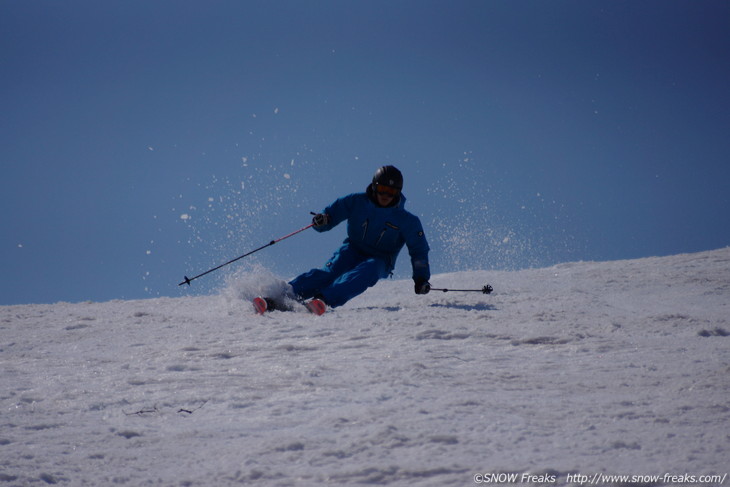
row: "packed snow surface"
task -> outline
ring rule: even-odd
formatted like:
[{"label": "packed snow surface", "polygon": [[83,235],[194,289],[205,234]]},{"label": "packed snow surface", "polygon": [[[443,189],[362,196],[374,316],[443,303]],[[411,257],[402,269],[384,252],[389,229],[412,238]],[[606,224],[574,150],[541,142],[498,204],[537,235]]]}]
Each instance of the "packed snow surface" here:
[{"label": "packed snow surface", "polygon": [[[263,271],[241,272],[214,296],[0,307],[0,485],[265,486],[373,485],[468,486],[519,475],[516,483],[535,485],[578,485],[584,475],[664,476],[657,480],[641,477],[636,485],[676,485],[671,476],[719,475],[701,485],[730,484],[730,396],[730,248],[702,253],[625,261],[568,263],[548,268],[510,272],[465,272],[433,276],[435,287],[478,289],[489,282],[495,294],[447,292],[414,295],[411,281],[385,281],[344,306],[319,317],[301,311],[254,315],[249,298],[276,285],[275,278]],[[601,476],[602,485],[631,483]]]}]

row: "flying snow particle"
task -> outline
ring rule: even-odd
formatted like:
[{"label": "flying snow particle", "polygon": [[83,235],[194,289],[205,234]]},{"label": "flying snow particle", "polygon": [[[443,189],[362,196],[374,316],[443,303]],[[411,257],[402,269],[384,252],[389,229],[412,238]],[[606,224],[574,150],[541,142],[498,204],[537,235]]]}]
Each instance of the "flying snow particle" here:
[{"label": "flying snow particle", "polygon": [[283,177],[286,179],[291,179],[291,175],[287,173],[284,173]]},{"label": "flying snow particle", "polygon": [[278,107],[274,109],[274,114],[278,114],[279,113],[279,109]]},{"label": "flying snow particle", "polygon": [[191,219],[191,216],[188,214],[185,213],[180,215],[180,219],[184,220],[188,220]]}]

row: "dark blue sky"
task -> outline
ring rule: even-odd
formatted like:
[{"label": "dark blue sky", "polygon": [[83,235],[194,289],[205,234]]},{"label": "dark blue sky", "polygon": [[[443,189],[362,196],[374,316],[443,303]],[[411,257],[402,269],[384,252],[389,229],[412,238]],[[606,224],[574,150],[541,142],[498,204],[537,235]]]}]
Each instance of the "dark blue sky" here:
[{"label": "dark blue sky", "polygon": [[[2,163],[0,229],[0,304],[141,298],[213,291],[227,272],[201,280],[190,290],[176,287],[183,275],[198,273],[309,223],[310,210],[319,210],[338,196],[363,189],[378,166],[389,162],[403,169],[409,209],[421,217],[432,247],[431,259],[434,272],[543,266],[571,260],[609,260],[707,250],[730,245],[728,182],[730,178],[730,2],[705,0],[597,1],[145,1],[115,2],[0,1],[0,155]],[[323,236],[310,231],[257,254],[229,271],[261,265],[286,278],[321,264],[343,239],[344,228]],[[409,277],[405,250],[396,277]]]}]

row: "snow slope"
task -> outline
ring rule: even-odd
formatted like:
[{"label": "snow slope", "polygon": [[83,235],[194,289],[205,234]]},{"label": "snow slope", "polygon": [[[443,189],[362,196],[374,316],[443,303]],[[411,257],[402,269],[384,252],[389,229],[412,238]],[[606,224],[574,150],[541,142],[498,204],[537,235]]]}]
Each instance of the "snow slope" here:
[{"label": "snow slope", "polygon": [[[626,261],[569,263],[548,268],[515,272],[469,272],[434,276],[432,284],[441,288],[495,286],[495,294],[433,292],[426,296],[413,295],[411,281],[385,281],[347,305],[319,318],[301,311],[254,316],[246,299],[273,282],[265,272],[242,274],[215,296],[0,307],[0,485],[128,485],[197,486],[258,485],[284,486],[351,485],[466,486],[481,483],[490,475],[525,472],[547,475],[548,485],[577,484],[574,474],[661,475],[725,475],[730,469],[730,247],[710,252]],[[670,481],[643,481],[643,485],[675,485]]]}]

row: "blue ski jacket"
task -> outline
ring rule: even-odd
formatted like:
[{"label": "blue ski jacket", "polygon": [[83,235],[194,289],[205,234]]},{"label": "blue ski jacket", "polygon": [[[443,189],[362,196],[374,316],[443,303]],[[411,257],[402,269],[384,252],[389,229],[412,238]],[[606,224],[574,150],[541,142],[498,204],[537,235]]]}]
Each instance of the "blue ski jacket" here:
[{"label": "blue ski jacket", "polygon": [[413,278],[430,279],[430,268],[428,258],[429,247],[419,218],[404,209],[406,198],[401,194],[398,203],[389,207],[381,207],[372,201],[367,192],[351,194],[338,199],[322,211],[329,216],[329,224],[313,228],[317,231],[322,232],[330,230],[347,219],[347,236],[343,245],[349,245],[363,255],[376,257],[385,260],[390,273],[394,268],[397,257],[404,245],[408,246],[413,272]]}]

